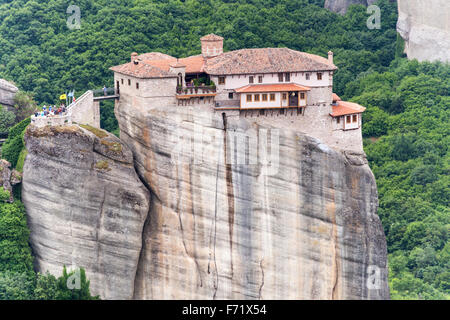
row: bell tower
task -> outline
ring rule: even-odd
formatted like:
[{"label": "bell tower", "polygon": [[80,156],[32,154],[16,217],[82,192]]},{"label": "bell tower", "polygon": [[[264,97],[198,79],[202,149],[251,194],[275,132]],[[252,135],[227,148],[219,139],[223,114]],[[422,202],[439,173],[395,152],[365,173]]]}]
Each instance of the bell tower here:
[{"label": "bell tower", "polygon": [[214,34],[210,34],[201,38],[202,52],[203,57],[206,58],[211,58],[219,55],[223,53],[223,42],[224,38],[216,35]]}]

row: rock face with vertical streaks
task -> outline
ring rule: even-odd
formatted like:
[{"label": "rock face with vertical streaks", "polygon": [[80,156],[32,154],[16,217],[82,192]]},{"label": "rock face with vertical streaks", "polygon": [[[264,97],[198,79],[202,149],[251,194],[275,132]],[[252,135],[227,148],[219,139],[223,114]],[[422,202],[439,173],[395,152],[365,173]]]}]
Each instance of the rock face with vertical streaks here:
[{"label": "rock face with vertical streaks", "polygon": [[388,299],[386,240],[377,213],[378,200],[375,180],[364,155],[353,152],[339,152],[289,126],[288,119],[285,126],[272,127],[270,118],[264,117],[246,118],[214,112],[213,106],[203,105],[178,107],[169,105],[142,105],[123,94],[115,109],[121,132],[121,138],[133,151],[137,172],[150,190],[152,197],[150,212],[143,230],[143,245],[134,287],[134,299]]},{"label": "rock face with vertical streaks", "polygon": [[134,169],[132,152],[119,139],[108,133],[88,127],[85,129],[75,125],[67,126],[38,128],[32,125],[27,128],[25,139],[28,154],[25,162],[22,189],[22,199],[26,208],[30,233],[30,240],[35,257],[36,269],[43,273],[47,271],[60,277],[64,264],[68,267],[84,267],[91,284],[91,292],[107,299],[131,299],[134,293],[134,283],[142,242],[142,228],[148,213],[149,203],[149,193],[139,179]]}]

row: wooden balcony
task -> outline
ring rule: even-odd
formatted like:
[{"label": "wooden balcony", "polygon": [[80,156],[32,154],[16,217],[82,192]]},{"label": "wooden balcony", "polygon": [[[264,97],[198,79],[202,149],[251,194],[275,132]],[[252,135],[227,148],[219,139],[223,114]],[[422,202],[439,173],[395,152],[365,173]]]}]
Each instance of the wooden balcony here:
[{"label": "wooden balcony", "polygon": [[203,97],[215,97],[216,95],[216,87],[214,86],[187,86],[182,88],[178,86],[176,91],[177,95],[176,94],[177,99],[187,99]]}]

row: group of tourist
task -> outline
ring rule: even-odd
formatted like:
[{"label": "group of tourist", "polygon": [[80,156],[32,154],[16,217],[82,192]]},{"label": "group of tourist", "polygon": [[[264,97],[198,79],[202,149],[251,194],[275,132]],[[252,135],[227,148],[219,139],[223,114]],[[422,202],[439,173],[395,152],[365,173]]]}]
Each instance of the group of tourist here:
[{"label": "group of tourist", "polygon": [[44,117],[51,116],[62,115],[66,112],[66,108],[64,104],[61,104],[59,108],[56,108],[56,106],[48,106],[48,107],[45,105],[43,106],[41,111],[40,112],[37,108],[34,113],[35,117]]}]

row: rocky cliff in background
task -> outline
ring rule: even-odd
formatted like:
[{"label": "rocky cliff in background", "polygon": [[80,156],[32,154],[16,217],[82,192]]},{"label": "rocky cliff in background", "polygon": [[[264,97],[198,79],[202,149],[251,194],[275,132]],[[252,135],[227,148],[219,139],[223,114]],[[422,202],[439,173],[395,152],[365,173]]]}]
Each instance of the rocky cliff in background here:
[{"label": "rocky cliff in background", "polygon": [[60,277],[64,264],[68,267],[79,266],[84,267],[91,282],[91,293],[110,299],[131,299],[134,292],[134,281],[142,244],[142,233],[143,225],[148,213],[150,195],[135,173],[132,152],[114,136],[103,131],[89,128],[92,132],[78,126],[52,127],[37,128],[31,125],[26,131],[25,140],[28,153],[25,162],[22,195],[28,218],[28,225],[30,229],[30,240],[35,258],[37,271],[44,272],[48,271]]},{"label": "rocky cliff in background", "polygon": [[[152,193],[151,209],[143,233],[144,242],[136,279],[134,299],[388,299],[386,243],[381,223],[377,215],[377,191],[374,177],[363,154],[342,154],[299,132],[265,126],[255,118],[226,117],[206,106],[190,107],[161,106],[140,108],[123,94],[115,109],[121,132],[121,138],[134,152],[136,169]],[[245,144],[246,139],[254,141],[253,148]]]},{"label": "rocky cliff in background", "polygon": [[450,62],[450,2],[447,0],[431,0],[427,1],[419,0],[398,0],[399,16],[397,26],[397,30],[405,41],[405,51],[409,59],[417,59],[420,61],[437,61]]},{"label": "rocky cliff in background", "polygon": [[378,1],[379,0],[325,0],[325,4],[324,6],[325,8],[330,10],[341,14],[345,14],[347,10],[350,5],[359,4],[364,5],[366,6],[371,5]]}]

